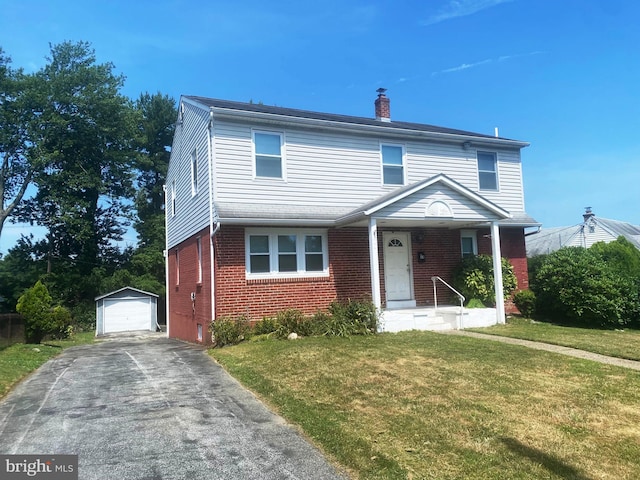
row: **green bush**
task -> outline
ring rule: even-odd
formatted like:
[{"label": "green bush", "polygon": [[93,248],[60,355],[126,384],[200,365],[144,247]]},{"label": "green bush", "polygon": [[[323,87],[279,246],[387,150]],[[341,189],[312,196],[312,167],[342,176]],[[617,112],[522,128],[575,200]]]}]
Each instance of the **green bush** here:
[{"label": "green bush", "polygon": [[[478,255],[471,257],[465,257],[455,271],[453,279],[453,286],[468,300],[475,298],[480,300],[486,306],[495,306],[495,294],[493,268],[493,260],[491,256],[487,255]],[[507,259],[502,258],[503,291],[505,297],[509,297],[517,286],[517,279],[513,271],[513,267]]]},{"label": "green bush", "polygon": [[279,326],[277,321],[275,317],[264,317],[262,320],[255,323],[252,329],[252,333],[256,335],[261,335],[273,333],[277,330]]},{"label": "green bush", "polygon": [[235,318],[231,317],[224,317],[217,319],[210,324],[209,329],[212,335],[213,347],[222,347],[228,345],[234,345],[240,343],[248,337],[251,331],[249,322],[246,316],[239,316]]},{"label": "green bush", "polygon": [[472,299],[469,299],[466,305],[467,308],[486,308],[486,306],[480,299],[474,298],[470,298]]},{"label": "green bush", "polygon": [[277,338],[287,338],[290,333],[295,333],[300,336],[309,336],[313,334],[313,326],[310,321],[301,311],[294,309],[289,309],[277,313],[275,320],[278,326],[274,333]]},{"label": "green bush", "polygon": [[349,300],[345,302],[341,302],[333,301],[329,307],[329,316],[325,324],[323,335],[347,337],[353,335],[363,335],[374,334],[378,331],[379,314],[373,302],[365,300]]},{"label": "green bush", "polygon": [[65,338],[70,332],[69,328],[71,325],[71,316],[68,310],[63,307],[57,307],[53,308],[53,302],[46,286],[39,280],[34,286],[26,291],[18,300],[16,310],[23,316],[25,324],[25,335],[27,343],[34,343],[39,344],[47,336],[51,336],[57,338]]},{"label": "green bush", "polygon": [[637,286],[634,281],[617,274],[614,267],[607,264],[596,250],[579,247],[565,247],[549,255],[538,271],[534,290],[537,298],[536,306],[538,313],[546,315],[549,319],[567,323],[577,323],[589,326],[612,327],[626,325],[638,319],[639,304]]},{"label": "green bush", "polygon": [[514,303],[522,315],[527,318],[531,318],[535,312],[536,298],[534,291],[528,290],[521,290],[515,293],[513,299]]}]

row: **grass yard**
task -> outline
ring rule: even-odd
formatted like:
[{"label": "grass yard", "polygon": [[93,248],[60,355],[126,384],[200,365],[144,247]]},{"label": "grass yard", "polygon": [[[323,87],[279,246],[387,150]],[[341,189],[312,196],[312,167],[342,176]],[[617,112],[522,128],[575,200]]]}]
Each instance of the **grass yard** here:
[{"label": "grass yard", "polygon": [[640,479],[640,373],[513,345],[465,337],[447,336],[429,332],[407,332],[347,339],[335,338],[307,338],[296,341],[249,342],[209,352],[233,375],[290,421],[296,424],[355,479]]},{"label": "grass yard", "polygon": [[507,324],[470,330],[488,334],[537,341],[580,349],[605,355],[634,360],[640,360],[640,330],[634,330],[630,329],[620,330],[593,329],[562,326],[544,322],[537,322],[527,319],[513,317],[508,319]]},{"label": "grass yard", "polygon": [[76,335],[72,338],[64,340],[51,340],[39,345],[18,343],[0,350],[0,398],[4,397],[9,391],[13,385],[46,362],[60,353],[64,349],[72,346],[94,342],[95,334],[92,332],[84,332]]}]

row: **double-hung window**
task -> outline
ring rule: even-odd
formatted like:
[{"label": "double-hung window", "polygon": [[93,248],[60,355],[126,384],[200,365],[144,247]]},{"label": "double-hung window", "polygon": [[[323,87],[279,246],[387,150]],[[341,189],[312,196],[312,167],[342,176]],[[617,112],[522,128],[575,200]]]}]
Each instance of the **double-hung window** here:
[{"label": "double-hung window", "polygon": [[253,134],[255,157],[255,177],[279,178],[283,178],[283,157],[282,153],[283,139],[282,134],[270,132],[261,132],[255,131]]},{"label": "double-hung window", "polygon": [[482,152],[478,151],[477,156],[478,172],[479,186],[480,190],[498,190],[498,184],[497,165],[496,154],[491,152]]},{"label": "double-hung window", "polygon": [[403,185],[405,177],[404,164],[404,147],[397,145],[388,145],[382,144],[381,149],[383,180],[383,185]]},{"label": "double-hung window", "polygon": [[477,235],[475,230],[461,230],[461,249],[462,257],[464,258],[476,256],[478,254],[477,245]]},{"label": "double-hung window", "polygon": [[328,248],[326,230],[279,229],[247,229],[245,241],[246,249],[246,272],[248,278],[275,277],[303,277],[328,275]]}]

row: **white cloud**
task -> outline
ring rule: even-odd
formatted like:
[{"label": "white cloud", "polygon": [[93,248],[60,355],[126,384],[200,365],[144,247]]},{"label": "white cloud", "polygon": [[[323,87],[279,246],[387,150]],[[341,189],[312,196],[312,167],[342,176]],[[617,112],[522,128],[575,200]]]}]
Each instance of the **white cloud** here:
[{"label": "white cloud", "polygon": [[492,63],[503,62],[519,58],[542,54],[545,52],[539,51],[532,52],[521,54],[505,55],[494,58],[487,59],[472,63],[468,64],[464,63],[458,66],[445,69],[440,71],[432,72],[431,76],[434,76],[447,73],[451,73],[460,71]]},{"label": "white cloud", "polygon": [[454,18],[466,16],[470,15],[482,10],[496,6],[503,3],[510,2],[514,0],[449,0],[438,12],[421,22],[422,25],[431,25]]}]

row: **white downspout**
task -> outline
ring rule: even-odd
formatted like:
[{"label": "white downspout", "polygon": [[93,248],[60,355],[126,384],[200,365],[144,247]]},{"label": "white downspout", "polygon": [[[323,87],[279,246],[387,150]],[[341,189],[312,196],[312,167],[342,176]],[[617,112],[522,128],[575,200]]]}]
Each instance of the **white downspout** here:
[{"label": "white downspout", "polygon": [[210,266],[210,281],[211,303],[211,321],[215,321],[216,313],[215,276],[215,235],[220,227],[219,222],[216,222],[214,216],[214,194],[213,190],[214,186],[214,174],[213,170],[214,160],[214,149],[213,140],[214,136],[213,125],[213,112],[210,110],[210,115],[208,133],[208,153],[207,157],[209,201],[209,213],[210,219],[209,226],[210,236],[209,234]]},{"label": "white downspout", "polygon": [[163,187],[165,210],[165,249],[163,253],[165,264],[165,285],[166,289],[165,296],[165,305],[166,337],[169,338],[170,322],[170,313],[169,290],[169,261],[168,238],[168,219],[167,217],[170,211],[170,207],[167,201],[167,187],[165,183]]},{"label": "white downspout", "polygon": [[494,274],[496,310],[496,318],[498,324],[505,324],[506,320],[504,302],[502,267],[500,243],[500,237],[499,226],[497,222],[491,222],[491,231],[492,251]]},{"label": "white downspout", "polygon": [[369,226],[368,228],[369,234],[370,266],[371,274],[372,300],[377,310],[381,309],[380,275],[379,266],[379,253],[377,237],[377,224],[375,218],[371,217],[369,221]]}]

